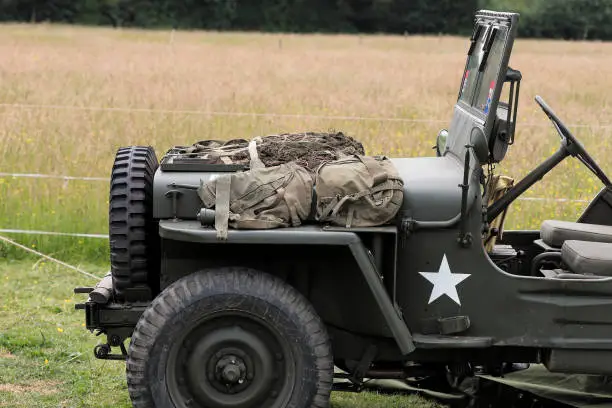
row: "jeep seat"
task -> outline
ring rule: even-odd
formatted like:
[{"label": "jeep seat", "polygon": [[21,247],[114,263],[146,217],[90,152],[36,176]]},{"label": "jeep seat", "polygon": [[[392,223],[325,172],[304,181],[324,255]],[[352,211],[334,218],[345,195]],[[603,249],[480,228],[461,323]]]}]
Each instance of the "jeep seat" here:
[{"label": "jeep seat", "polygon": [[612,226],[571,222],[555,220],[547,220],[543,222],[540,231],[540,236],[543,242],[551,247],[560,248],[566,240],[612,243]]},{"label": "jeep seat", "polygon": [[600,242],[594,242],[575,240],[566,240],[563,244],[561,250],[561,259],[571,271],[577,274],[587,275],[608,276],[612,276],[612,243]]}]

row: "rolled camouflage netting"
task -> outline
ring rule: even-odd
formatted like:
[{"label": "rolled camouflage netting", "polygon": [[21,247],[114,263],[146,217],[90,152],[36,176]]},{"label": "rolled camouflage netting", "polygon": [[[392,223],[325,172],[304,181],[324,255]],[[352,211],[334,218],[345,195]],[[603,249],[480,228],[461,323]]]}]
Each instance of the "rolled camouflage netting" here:
[{"label": "rolled camouflage netting", "polygon": [[330,133],[312,132],[304,133],[288,133],[256,137],[250,141],[243,139],[235,139],[227,141],[211,140],[200,141],[190,146],[178,146],[168,152],[170,155],[188,158],[199,158],[210,164],[237,164],[250,165],[253,158],[249,146],[256,148],[257,155],[253,160],[260,160],[266,167],[270,167],[293,161],[313,172],[323,161],[335,160],[343,156],[357,154],[364,155],[365,151],[362,144],[353,138],[340,132]]}]

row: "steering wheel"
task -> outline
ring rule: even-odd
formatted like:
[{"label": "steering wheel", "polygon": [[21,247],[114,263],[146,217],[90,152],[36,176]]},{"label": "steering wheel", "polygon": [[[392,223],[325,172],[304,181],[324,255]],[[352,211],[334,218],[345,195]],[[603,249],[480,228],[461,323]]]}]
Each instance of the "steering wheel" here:
[{"label": "steering wheel", "polygon": [[569,130],[539,95],[534,98],[538,104],[554,125],[562,140],[563,145],[570,155],[576,157],[600,179],[605,186],[609,186],[612,184],[604,172],[586,150],[584,146]]}]

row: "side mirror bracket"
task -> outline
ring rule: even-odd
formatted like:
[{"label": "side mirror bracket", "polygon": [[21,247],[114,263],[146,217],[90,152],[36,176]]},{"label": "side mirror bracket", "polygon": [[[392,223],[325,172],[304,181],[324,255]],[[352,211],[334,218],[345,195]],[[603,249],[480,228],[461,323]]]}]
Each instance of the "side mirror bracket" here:
[{"label": "side mirror bracket", "polygon": [[466,248],[472,245],[472,234],[468,231],[467,222],[467,205],[469,189],[470,160],[471,152],[474,148],[474,146],[468,143],[465,147],[464,172],[462,184],[458,185],[462,192],[461,201],[460,226],[460,232],[457,240],[460,246]]}]

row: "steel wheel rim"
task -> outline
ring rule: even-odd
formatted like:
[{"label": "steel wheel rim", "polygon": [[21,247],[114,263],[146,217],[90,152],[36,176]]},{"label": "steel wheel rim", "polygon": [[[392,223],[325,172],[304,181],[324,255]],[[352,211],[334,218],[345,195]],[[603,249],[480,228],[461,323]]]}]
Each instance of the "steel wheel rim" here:
[{"label": "steel wheel rim", "polygon": [[248,408],[256,406],[263,408],[277,408],[284,407],[292,396],[297,369],[296,360],[290,344],[272,325],[255,315],[242,311],[223,311],[199,320],[189,328],[184,329],[170,348],[166,370],[166,384],[170,398],[176,407],[185,408]]}]

